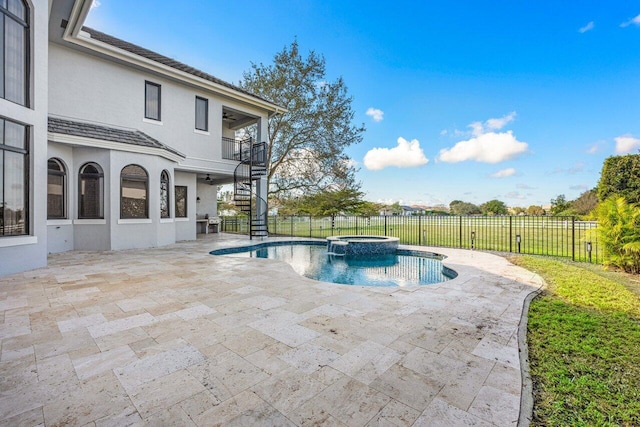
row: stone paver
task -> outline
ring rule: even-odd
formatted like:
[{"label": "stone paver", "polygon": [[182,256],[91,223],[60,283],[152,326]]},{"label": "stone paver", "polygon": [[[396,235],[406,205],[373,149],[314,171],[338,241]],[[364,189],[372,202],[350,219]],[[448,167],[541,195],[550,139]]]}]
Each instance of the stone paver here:
[{"label": "stone paver", "polygon": [[447,256],[445,263],[460,274],[452,281],[424,287],[372,288],[321,283],[300,276],[287,264],[264,259],[212,256],[207,253],[215,248],[248,244],[246,237],[221,234],[161,248],[112,252],[74,252],[52,255],[47,268],[0,278],[0,426],[9,425],[191,425],[334,425],[339,426],[408,425],[517,425],[521,385],[517,334],[524,298],[542,285],[539,277],[492,254],[454,249],[426,248]]}]

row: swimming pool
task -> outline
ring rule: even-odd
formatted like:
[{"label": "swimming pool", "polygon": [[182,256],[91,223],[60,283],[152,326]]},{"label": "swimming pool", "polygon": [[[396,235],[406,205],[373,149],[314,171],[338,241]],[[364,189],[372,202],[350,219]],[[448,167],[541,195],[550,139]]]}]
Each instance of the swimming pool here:
[{"label": "swimming pool", "polygon": [[212,255],[227,255],[242,257],[277,259],[289,263],[298,274],[315,280],[348,285],[379,286],[407,286],[428,285],[449,280],[457,275],[454,271],[443,266],[441,261],[442,257],[432,253],[399,249],[395,254],[363,256],[353,256],[341,257],[328,255],[325,244],[321,242],[269,242],[246,247],[223,249],[212,251]]}]

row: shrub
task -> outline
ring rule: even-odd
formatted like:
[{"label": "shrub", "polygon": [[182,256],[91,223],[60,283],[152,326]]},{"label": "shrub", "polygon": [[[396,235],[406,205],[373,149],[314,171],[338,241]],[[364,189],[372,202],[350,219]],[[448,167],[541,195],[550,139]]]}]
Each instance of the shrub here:
[{"label": "shrub", "polygon": [[599,204],[594,212],[598,222],[598,230],[599,244],[604,248],[604,265],[620,268],[629,273],[640,273],[640,207],[628,203],[624,197],[613,197]]}]

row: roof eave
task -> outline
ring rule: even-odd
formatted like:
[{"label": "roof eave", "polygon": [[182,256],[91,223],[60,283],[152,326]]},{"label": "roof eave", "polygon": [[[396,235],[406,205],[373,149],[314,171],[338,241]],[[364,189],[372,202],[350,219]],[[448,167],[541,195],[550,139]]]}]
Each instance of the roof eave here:
[{"label": "roof eave", "polygon": [[272,103],[234,90],[216,83],[154,61],[94,39],[82,32],[82,28],[91,7],[92,0],[76,0],[73,7],[68,23],[63,35],[63,39],[68,42],[97,52],[156,72],[220,94],[268,111],[268,116],[272,117],[277,114],[286,113],[287,109]]}]

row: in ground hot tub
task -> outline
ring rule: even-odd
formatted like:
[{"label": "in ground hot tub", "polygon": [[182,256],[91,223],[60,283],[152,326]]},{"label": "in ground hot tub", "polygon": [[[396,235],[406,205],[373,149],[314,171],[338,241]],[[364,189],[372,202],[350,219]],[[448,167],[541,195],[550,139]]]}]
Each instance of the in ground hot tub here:
[{"label": "in ground hot tub", "polygon": [[333,236],[327,237],[327,251],[329,255],[350,256],[358,256],[381,255],[395,254],[398,246],[399,238],[395,237],[359,235],[351,236]]}]

